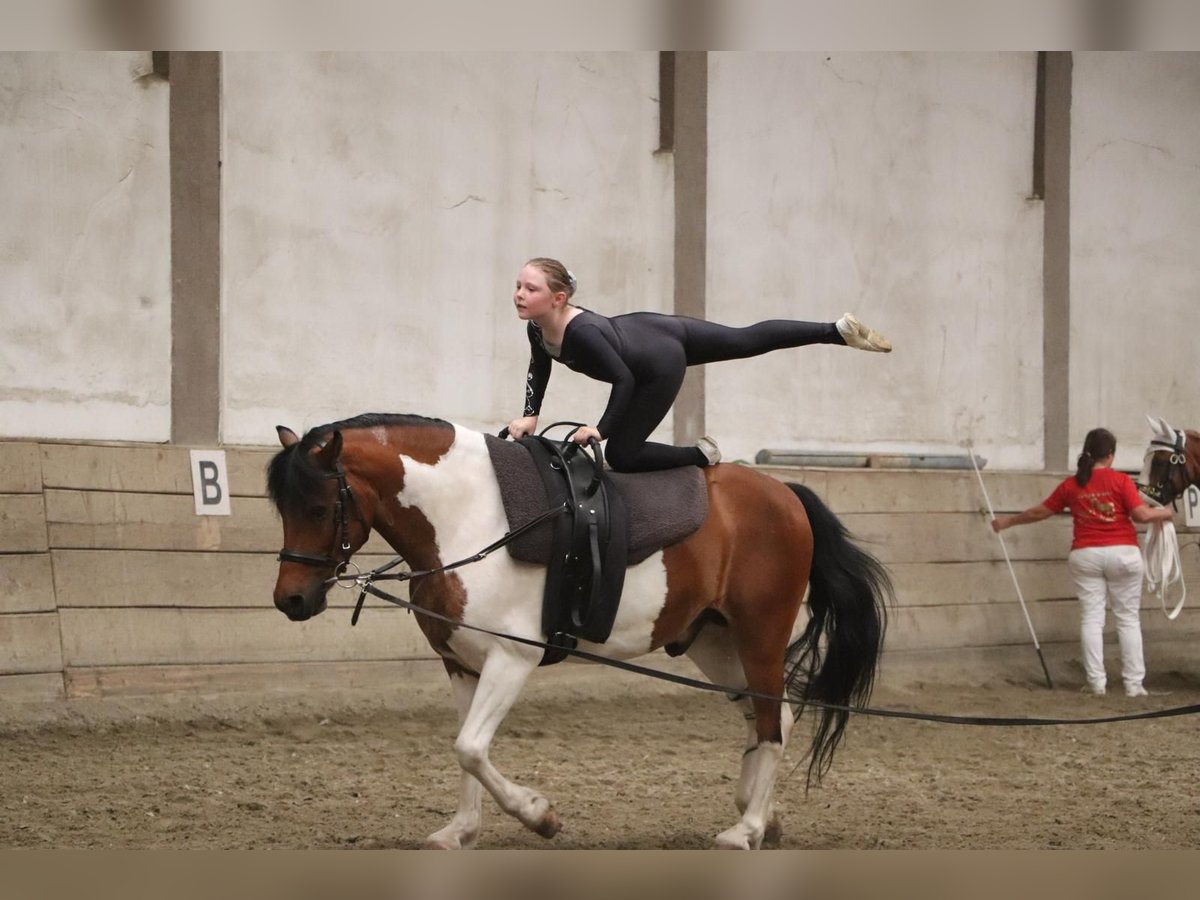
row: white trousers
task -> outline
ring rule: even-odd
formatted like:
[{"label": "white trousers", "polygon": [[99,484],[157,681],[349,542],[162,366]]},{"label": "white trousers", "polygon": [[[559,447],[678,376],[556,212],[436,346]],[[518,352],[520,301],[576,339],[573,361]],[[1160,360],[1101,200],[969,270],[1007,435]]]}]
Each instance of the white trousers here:
[{"label": "white trousers", "polygon": [[1098,690],[1107,684],[1103,656],[1103,635],[1106,601],[1110,598],[1117,631],[1122,664],[1122,677],[1126,690],[1142,686],[1145,670],[1139,615],[1143,575],[1143,560],[1138,546],[1125,545],[1076,549],[1069,553],[1068,567],[1074,582],[1081,609],[1081,639],[1085,674],[1091,687]]}]

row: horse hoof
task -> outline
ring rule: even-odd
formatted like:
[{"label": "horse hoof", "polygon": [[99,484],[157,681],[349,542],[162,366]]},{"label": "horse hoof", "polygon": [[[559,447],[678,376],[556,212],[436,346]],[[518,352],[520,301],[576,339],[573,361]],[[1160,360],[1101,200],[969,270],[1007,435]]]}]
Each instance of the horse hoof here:
[{"label": "horse hoof", "polygon": [[748,850],[752,848],[746,835],[742,829],[735,827],[718,835],[714,841],[714,849],[723,850]]},{"label": "horse hoof", "polygon": [[453,846],[448,842],[439,840],[428,840],[422,845],[422,849],[429,850],[449,850],[460,849]]},{"label": "horse hoof", "polygon": [[554,837],[561,830],[561,823],[554,809],[549,808],[537,826],[533,829],[535,833],[544,838],[549,839]]}]

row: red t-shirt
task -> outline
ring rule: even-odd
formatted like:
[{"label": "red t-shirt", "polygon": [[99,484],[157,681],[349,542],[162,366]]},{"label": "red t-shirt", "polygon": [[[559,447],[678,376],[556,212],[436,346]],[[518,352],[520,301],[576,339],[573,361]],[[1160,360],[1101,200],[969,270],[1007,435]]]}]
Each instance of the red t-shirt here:
[{"label": "red t-shirt", "polygon": [[1074,476],[1065,479],[1042,504],[1057,514],[1069,508],[1073,518],[1074,530],[1072,549],[1120,545],[1137,545],[1137,534],[1129,515],[1132,510],[1144,503],[1132,479],[1126,473],[1103,467],[1096,467],[1084,488],[1078,485]]}]

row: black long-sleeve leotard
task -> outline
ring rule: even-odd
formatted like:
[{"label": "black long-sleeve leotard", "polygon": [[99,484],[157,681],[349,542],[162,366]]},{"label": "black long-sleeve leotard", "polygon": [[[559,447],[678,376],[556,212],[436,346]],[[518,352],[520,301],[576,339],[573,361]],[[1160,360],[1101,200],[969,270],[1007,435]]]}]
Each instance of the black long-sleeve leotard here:
[{"label": "black long-sleeve leotard", "polygon": [[819,343],[844,344],[834,324],[774,319],[738,329],[694,318],[647,312],[632,313],[608,318],[584,308],[567,323],[557,357],[550,355],[540,327],[530,321],[527,332],[531,347],[531,359],[527,377],[525,416],[538,416],[551,372],[551,362],[554,358],[571,369],[612,385],[608,404],[596,427],[606,441],[606,455],[612,468],[622,471],[636,471],[705,464],[704,456],[698,449],[646,442],[651,432],[661,423],[678,393],[688,366],[759,355],[773,350]]}]

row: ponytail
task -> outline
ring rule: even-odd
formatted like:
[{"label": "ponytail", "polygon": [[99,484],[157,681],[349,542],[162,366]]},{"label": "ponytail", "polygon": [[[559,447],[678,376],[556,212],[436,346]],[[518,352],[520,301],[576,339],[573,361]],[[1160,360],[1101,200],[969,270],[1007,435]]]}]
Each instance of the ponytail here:
[{"label": "ponytail", "polygon": [[1115,436],[1105,428],[1096,428],[1087,433],[1082,450],[1077,460],[1077,467],[1075,478],[1077,485],[1082,488],[1086,486],[1091,477],[1096,461],[1107,457],[1115,452],[1116,446]]}]

